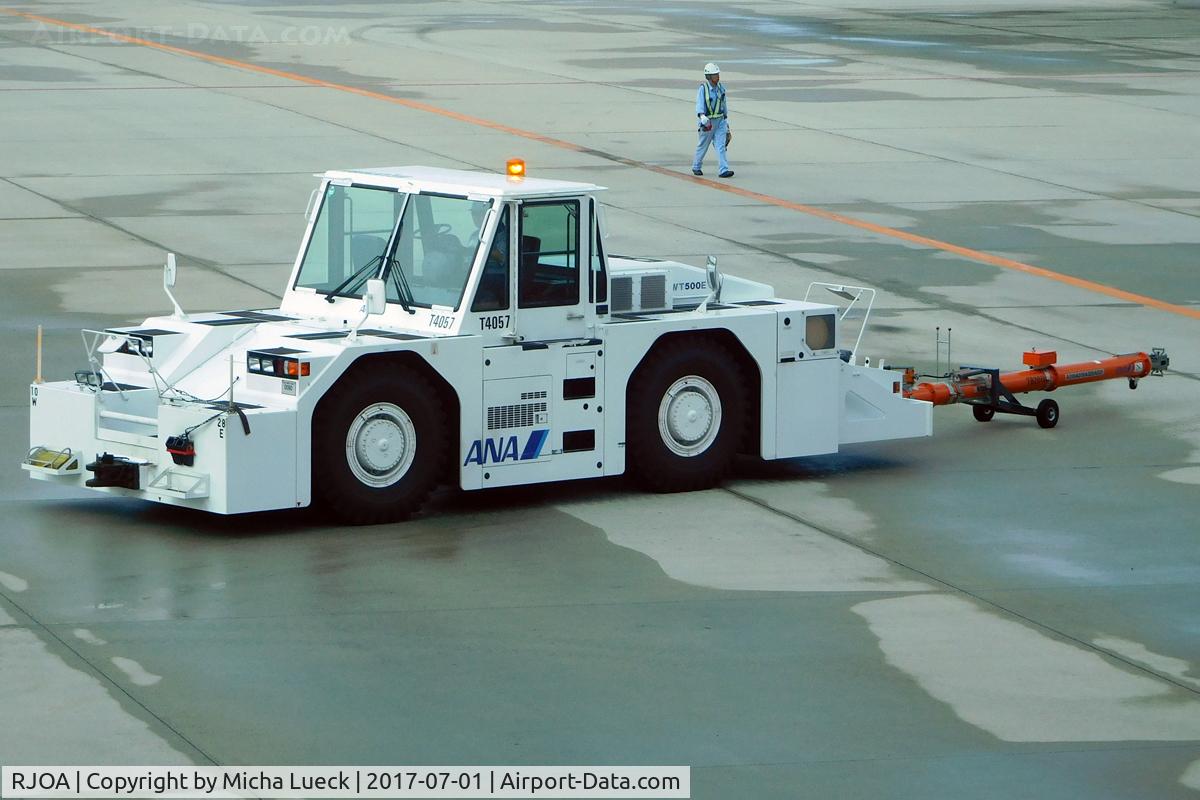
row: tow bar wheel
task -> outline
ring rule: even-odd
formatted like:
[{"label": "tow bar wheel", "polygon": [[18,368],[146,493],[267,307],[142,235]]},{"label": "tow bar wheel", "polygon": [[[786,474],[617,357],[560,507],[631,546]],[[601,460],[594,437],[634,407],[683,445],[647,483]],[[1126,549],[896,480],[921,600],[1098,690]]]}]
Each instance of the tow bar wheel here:
[{"label": "tow bar wheel", "polygon": [[393,483],[406,473],[413,463],[417,444],[415,427],[410,417],[403,409],[391,403],[376,403],[367,407],[355,419],[346,435],[346,458],[351,471],[364,484],[383,488]]},{"label": "tow bar wheel", "polygon": [[1036,419],[1039,426],[1044,429],[1054,428],[1058,423],[1060,414],[1057,402],[1051,399],[1043,399],[1038,405],[1036,409]]}]

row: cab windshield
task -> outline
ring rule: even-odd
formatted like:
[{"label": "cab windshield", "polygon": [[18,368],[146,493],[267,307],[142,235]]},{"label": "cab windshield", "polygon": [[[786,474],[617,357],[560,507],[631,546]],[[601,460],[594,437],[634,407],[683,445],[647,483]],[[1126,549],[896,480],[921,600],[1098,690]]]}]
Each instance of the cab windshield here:
[{"label": "cab windshield", "polygon": [[[459,308],[466,284],[480,243],[481,228],[490,202],[436,194],[408,194],[388,189],[354,185],[344,186],[329,184],[325,193],[295,284],[330,296],[359,297],[367,280],[380,275],[386,280],[388,300],[407,306]],[[395,240],[389,255],[387,246]]]},{"label": "cab windshield", "polygon": [[479,247],[483,223],[490,203],[460,197],[431,194],[411,195],[404,209],[395,248],[383,274],[389,301],[422,307],[436,306],[457,309],[461,303],[465,287]]},{"label": "cab windshield", "polygon": [[330,184],[326,188],[319,213],[295,283],[296,287],[313,289],[318,292],[338,296],[360,296],[366,280],[376,276],[382,268],[384,254],[407,195],[392,190],[359,186],[342,186]]}]

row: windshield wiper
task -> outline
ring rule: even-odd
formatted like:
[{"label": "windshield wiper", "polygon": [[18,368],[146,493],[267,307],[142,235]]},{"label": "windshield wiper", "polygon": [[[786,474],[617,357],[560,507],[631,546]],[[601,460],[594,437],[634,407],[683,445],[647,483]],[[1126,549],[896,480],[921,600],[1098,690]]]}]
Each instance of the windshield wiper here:
[{"label": "windshield wiper", "polygon": [[413,296],[402,267],[397,259],[393,257],[389,260],[386,279],[391,278],[396,287],[398,300],[403,309],[410,314],[416,314],[410,303]]},{"label": "windshield wiper", "polygon": [[351,285],[365,277],[366,273],[381,262],[383,258],[383,253],[374,257],[324,296],[325,300],[330,303],[334,303],[334,298]]}]

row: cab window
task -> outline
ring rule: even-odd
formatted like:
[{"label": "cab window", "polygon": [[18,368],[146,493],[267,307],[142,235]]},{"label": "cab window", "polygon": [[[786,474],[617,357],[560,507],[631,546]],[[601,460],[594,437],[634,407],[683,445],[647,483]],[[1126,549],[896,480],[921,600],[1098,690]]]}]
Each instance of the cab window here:
[{"label": "cab window", "polygon": [[521,308],[529,308],[574,305],[578,304],[580,292],[579,257],[579,202],[573,200],[539,203],[526,203],[521,208],[520,235],[520,257],[518,269],[518,303]]},{"label": "cab window", "polygon": [[458,308],[479,243],[480,223],[488,204],[463,197],[428,194],[413,195],[406,206],[400,223],[394,255],[384,273],[389,301],[402,300],[412,306]]},{"label": "cab window", "polygon": [[355,296],[361,294],[361,286],[381,270],[384,253],[406,195],[392,190],[361,186],[343,186],[328,184],[297,278],[295,286],[323,292],[337,291],[338,295]]},{"label": "cab window", "polygon": [[472,312],[508,310],[510,304],[508,255],[510,250],[509,233],[509,208],[504,207],[488,252],[472,306]]}]

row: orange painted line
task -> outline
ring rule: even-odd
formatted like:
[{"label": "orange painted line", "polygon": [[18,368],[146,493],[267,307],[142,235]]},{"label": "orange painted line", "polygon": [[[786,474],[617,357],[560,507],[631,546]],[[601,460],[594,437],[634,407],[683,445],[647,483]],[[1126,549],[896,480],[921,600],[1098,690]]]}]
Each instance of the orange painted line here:
[{"label": "orange painted line", "polygon": [[105,30],[91,26],[1,7],[0,12],[50,25],[62,27],[212,63],[378,100],[522,138],[573,152],[584,153],[672,178],[700,184],[727,193],[845,225],[879,235],[955,254],[970,260],[1043,278],[1131,303],[1199,320],[1200,309],[1176,304],[995,255],[787,200],[725,183],[720,183],[656,165],[621,156],[545,135],[421,102],[242,61]]}]

